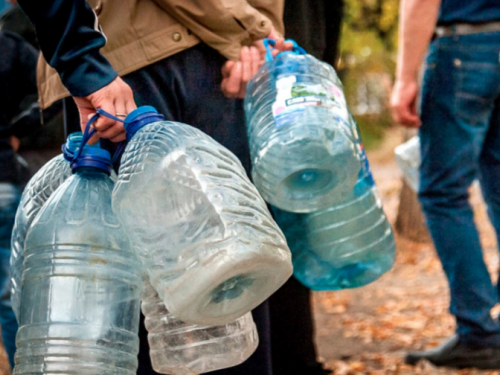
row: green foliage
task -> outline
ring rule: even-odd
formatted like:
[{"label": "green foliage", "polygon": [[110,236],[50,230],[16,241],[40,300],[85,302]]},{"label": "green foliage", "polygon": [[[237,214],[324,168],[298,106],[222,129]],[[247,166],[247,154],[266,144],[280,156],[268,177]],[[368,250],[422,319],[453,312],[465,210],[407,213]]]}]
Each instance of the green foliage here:
[{"label": "green foliage", "polygon": [[[383,136],[384,129],[392,124],[387,105],[392,78],[394,74],[397,48],[397,39],[399,0],[345,0],[345,9],[340,46],[340,58],[338,68],[339,75],[343,83],[349,106],[354,113],[366,146],[369,148],[377,145],[377,141]],[[380,77],[380,85],[383,89],[376,92],[384,105],[380,113],[356,114],[355,108],[359,105],[359,87],[369,80],[373,83],[374,77]]]}]

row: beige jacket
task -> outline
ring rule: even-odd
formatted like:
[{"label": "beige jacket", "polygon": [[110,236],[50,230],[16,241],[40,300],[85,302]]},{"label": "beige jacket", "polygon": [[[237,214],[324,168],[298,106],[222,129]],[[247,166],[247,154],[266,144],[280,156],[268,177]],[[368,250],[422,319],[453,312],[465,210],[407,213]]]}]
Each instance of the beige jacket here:
[{"label": "beige jacket", "polygon": [[[229,59],[238,61],[241,47],[268,35],[273,24],[279,33],[283,34],[283,24],[282,20],[284,0],[86,0],[97,15],[100,24],[107,39],[107,43],[101,51],[120,76],[127,74],[193,46],[203,41]],[[37,75],[40,105],[43,110],[56,101],[70,95],[63,85],[56,71],[47,64],[41,55],[37,69]]]}]

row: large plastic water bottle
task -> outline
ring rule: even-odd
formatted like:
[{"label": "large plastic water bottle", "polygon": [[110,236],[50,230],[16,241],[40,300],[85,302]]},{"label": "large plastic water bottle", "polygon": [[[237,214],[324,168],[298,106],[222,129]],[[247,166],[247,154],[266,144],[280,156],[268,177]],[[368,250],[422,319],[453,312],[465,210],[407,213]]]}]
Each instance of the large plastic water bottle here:
[{"label": "large plastic water bottle", "polygon": [[[24,190],[17,211],[12,236],[11,247],[12,249],[10,262],[11,266],[11,298],[13,310],[19,322],[19,313],[21,286],[21,280],[23,271],[24,251],[24,246],[27,232],[36,216],[45,203],[56,189],[72,174],[69,161],[65,159],[64,155],[60,154],[49,161],[31,178]],[[71,156],[78,148],[82,140],[82,132],[69,134],[65,148],[67,157]]]},{"label": "large plastic water bottle", "polygon": [[142,310],[145,316],[145,325],[148,332],[148,337],[150,348],[150,355],[153,368],[156,372],[173,375],[194,375],[234,366],[242,363],[254,352],[258,344],[258,335],[250,312],[234,322],[219,326],[199,326],[186,323],[176,318],[166,309],[165,305],[145,276],[142,298]]},{"label": "large plastic water bottle", "polygon": [[314,290],[335,290],[363,286],[377,279],[391,268],[395,260],[395,244],[392,229],[386,218],[368,163],[355,122],[350,115],[349,122],[363,162],[355,187],[343,201],[309,214],[296,214],[273,208],[276,220],[286,237],[291,249],[295,276],[305,285]]},{"label": "large plastic water bottle", "polygon": [[129,142],[122,157],[118,180],[113,193],[113,208],[126,229],[134,247],[141,257],[152,284],[172,314],[186,322],[203,325],[219,325],[233,322],[265,300],[285,282],[292,273],[291,256],[283,235],[271,216],[258,192],[248,179],[241,164],[233,154],[198,129],[181,123],[161,121],[162,117],[151,107],[142,107],[128,115],[125,125]]},{"label": "large plastic water bottle", "polygon": [[131,247],[126,233],[114,215],[111,205],[111,195],[114,183],[110,178],[111,163],[108,151],[92,147],[85,147],[79,158],[71,165],[75,174],[65,181],[51,196],[33,222],[26,239],[20,315],[20,327],[16,339],[17,348],[15,375],[51,374],[84,375],[98,374],[135,375],[137,367],[139,310],[142,283],[140,262]]},{"label": "large plastic water bottle", "polygon": [[245,108],[252,161],[252,172],[253,182],[266,201],[281,209],[292,212],[311,212],[334,204],[345,198],[355,185],[361,163],[348,122],[348,112],[341,83],[332,67],[305,53],[299,48],[294,52],[284,52],[264,64],[248,84],[245,99]]},{"label": "large plastic water bottle", "polygon": [[403,176],[413,191],[417,192],[420,184],[419,169],[421,161],[420,146],[420,140],[418,136],[416,136],[395,148],[395,158],[398,165],[403,172]]}]

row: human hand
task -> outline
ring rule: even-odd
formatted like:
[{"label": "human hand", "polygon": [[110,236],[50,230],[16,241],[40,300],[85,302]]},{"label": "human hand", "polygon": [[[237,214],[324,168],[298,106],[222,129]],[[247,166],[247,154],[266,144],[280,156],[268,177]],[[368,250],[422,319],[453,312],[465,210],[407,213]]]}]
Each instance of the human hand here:
[{"label": "human hand", "polygon": [[[74,97],[75,102],[79,110],[82,133],[85,129],[86,123],[95,114],[97,109],[100,108],[109,113],[118,117],[124,117],[133,110],[137,108],[133,96],[131,88],[119,77],[109,84],[86,97]],[[123,124],[107,117],[100,116],[93,126],[97,131],[97,135],[92,138],[89,142],[91,144],[97,142],[98,138],[107,138],[114,142],[118,142],[124,140],[126,136],[125,130]]]},{"label": "human hand", "polygon": [[[291,50],[293,49],[293,42],[285,42],[285,39],[277,32],[273,26],[267,38],[275,40],[276,42],[272,52],[273,57],[276,57],[280,53],[284,51]],[[256,41],[253,45],[258,48],[260,54],[262,59],[262,63],[264,63],[267,51],[265,47],[262,39]]]},{"label": "human hand", "polygon": [[251,78],[259,69],[263,62],[258,49],[254,46],[250,47],[243,46],[241,50],[239,61],[227,61],[222,68],[222,79],[221,88],[225,96],[229,98],[244,98],[246,90],[246,85]]},{"label": "human hand", "polygon": [[416,109],[416,100],[419,89],[418,84],[416,79],[410,79],[408,80],[396,80],[391,95],[390,105],[393,119],[399,124],[403,126],[417,128],[421,126],[421,121]]},{"label": "human hand", "polygon": [[[225,96],[231,98],[244,98],[248,81],[256,74],[265,61],[266,49],[262,39],[257,41],[251,47],[242,47],[239,61],[227,61],[222,68],[222,78],[221,88]],[[293,49],[293,43],[287,42],[277,33],[273,27],[267,37],[276,40],[276,44],[273,49],[272,53],[274,57],[281,52]]]}]

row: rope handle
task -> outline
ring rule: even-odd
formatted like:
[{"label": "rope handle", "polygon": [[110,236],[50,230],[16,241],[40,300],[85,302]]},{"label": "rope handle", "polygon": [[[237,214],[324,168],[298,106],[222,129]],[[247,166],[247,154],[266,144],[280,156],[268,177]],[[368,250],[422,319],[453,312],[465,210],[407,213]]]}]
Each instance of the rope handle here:
[{"label": "rope handle", "polygon": [[[92,124],[101,116],[107,117],[114,120],[119,122],[124,123],[125,121],[111,114],[100,108],[98,108],[95,115],[90,118],[87,123],[84,131],[82,140],[79,148],[77,153],[73,158],[72,162],[74,162],[80,158],[83,148],[87,143],[97,132],[96,128],[91,128]],[[116,150],[112,159],[112,163],[114,164],[119,156],[123,152],[127,142],[123,141],[119,143],[117,150]]]},{"label": "rope handle", "polygon": [[[264,46],[266,49],[265,61],[268,62],[273,60],[274,58],[272,54],[273,50],[276,45],[276,40],[268,38],[265,38],[263,41]],[[287,39],[286,38],[285,43],[292,43],[293,45],[292,51],[284,51],[287,52],[291,52],[300,55],[304,55],[308,53],[293,40],[291,39]]]}]

